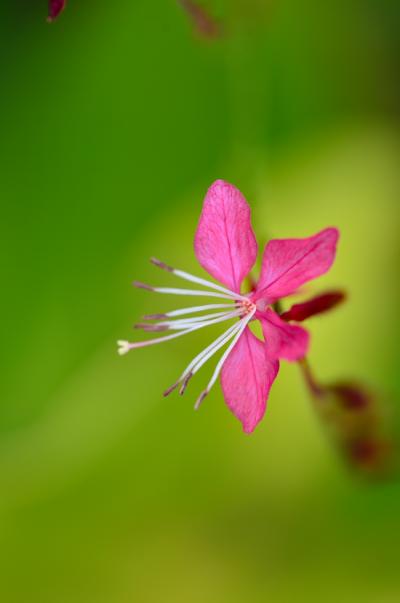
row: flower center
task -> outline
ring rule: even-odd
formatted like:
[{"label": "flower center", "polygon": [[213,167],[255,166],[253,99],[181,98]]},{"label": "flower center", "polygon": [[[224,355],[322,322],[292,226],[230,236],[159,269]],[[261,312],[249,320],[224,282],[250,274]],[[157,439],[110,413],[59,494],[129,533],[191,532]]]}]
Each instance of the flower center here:
[{"label": "flower center", "polygon": [[252,301],[249,299],[241,299],[236,301],[236,304],[237,308],[242,310],[242,312],[241,317],[245,316],[250,313],[255,311],[257,309],[257,304]]},{"label": "flower center", "polygon": [[[118,341],[119,354],[123,355],[134,349],[161,343],[187,334],[210,325],[224,322],[230,320],[234,320],[230,327],[195,357],[174,384],[163,393],[167,395],[180,386],[179,392],[183,394],[189,381],[206,362],[224,346],[228,345],[217,364],[214,372],[206,388],[198,397],[195,407],[197,408],[208,393],[218,377],[224,362],[251,320],[255,314],[257,309],[256,304],[249,297],[230,290],[223,286],[174,268],[153,258],[151,262],[158,267],[187,281],[200,285],[207,289],[184,289],[165,287],[153,287],[136,281],[134,285],[140,288],[158,293],[191,296],[206,296],[220,299],[224,303],[214,303],[186,308],[181,308],[163,313],[148,315],[143,317],[146,322],[140,323],[135,326],[149,332],[173,331],[173,333],[157,338],[136,342]],[[206,311],[212,311],[211,315],[202,313]]]},{"label": "flower center", "polygon": [[255,306],[258,312],[265,312],[268,306],[270,305],[268,300],[266,299],[260,298],[255,302]]}]

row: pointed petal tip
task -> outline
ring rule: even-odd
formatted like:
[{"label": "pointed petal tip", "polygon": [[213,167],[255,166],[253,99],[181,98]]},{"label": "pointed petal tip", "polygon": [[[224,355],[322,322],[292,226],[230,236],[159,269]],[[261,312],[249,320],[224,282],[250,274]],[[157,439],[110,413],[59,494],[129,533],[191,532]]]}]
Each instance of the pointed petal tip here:
[{"label": "pointed petal tip", "polygon": [[250,435],[252,434],[259,423],[261,419],[259,421],[255,422],[249,422],[245,420],[241,420],[243,434],[244,432],[246,435]]},{"label": "pointed petal tip", "polygon": [[208,190],[212,190],[215,188],[217,188],[223,186],[235,186],[223,179],[219,178],[218,178],[210,185]]},{"label": "pointed petal tip", "polygon": [[221,179],[217,179],[208,187],[207,194],[208,195],[211,193],[213,195],[217,194],[223,198],[229,194],[238,194],[244,198],[241,192],[235,185],[228,181],[220,178]]},{"label": "pointed petal tip", "polygon": [[340,230],[336,227],[332,226],[324,229],[320,232],[325,232],[331,234],[333,238],[337,241],[340,236]]},{"label": "pointed petal tip", "polygon": [[314,235],[314,237],[319,237],[327,243],[330,243],[335,248],[340,237],[340,231],[337,227],[331,226],[330,226],[323,229]]}]

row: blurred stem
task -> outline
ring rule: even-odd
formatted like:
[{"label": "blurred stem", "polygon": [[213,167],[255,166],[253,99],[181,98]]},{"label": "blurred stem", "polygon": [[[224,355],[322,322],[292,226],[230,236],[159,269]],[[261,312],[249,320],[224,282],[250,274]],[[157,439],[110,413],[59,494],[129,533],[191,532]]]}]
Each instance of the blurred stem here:
[{"label": "blurred stem", "polygon": [[304,378],[307,386],[314,399],[320,400],[323,396],[324,388],[317,381],[309,363],[306,356],[298,361],[298,363]]},{"label": "blurred stem", "polygon": [[230,82],[230,108],[233,137],[233,150],[242,153],[244,148],[249,150],[248,166],[245,167],[249,169],[254,158],[252,154],[261,146],[265,145],[265,128],[267,105],[266,87],[263,76],[254,68],[257,63],[259,41],[256,36],[238,26],[226,43],[228,74]]}]

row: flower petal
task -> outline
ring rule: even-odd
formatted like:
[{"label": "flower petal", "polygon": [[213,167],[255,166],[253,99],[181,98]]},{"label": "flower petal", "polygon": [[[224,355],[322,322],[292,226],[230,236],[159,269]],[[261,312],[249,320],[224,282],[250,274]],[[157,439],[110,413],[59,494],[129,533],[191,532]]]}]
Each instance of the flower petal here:
[{"label": "flower petal", "polygon": [[272,358],[281,358],[290,361],[295,361],[305,356],[307,352],[309,343],[309,334],[306,330],[299,326],[286,323],[274,312],[268,308],[264,314],[260,316],[265,342],[267,347],[268,355]]},{"label": "flower petal", "polygon": [[301,322],[315,315],[327,312],[335,307],[346,299],[345,293],[341,291],[330,291],[314,297],[304,302],[298,304],[294,304],[290,309],[281,315],[281,318],[286,321],[295,320],[293,321]]},{"label": "flower petal", "polygon": [[240,292],[241,282],[251,269],[256,259],[257,253],[257,243],[250,223],[250,209],[245,199],[238,189],[230,184],[221,180],[217,180],[210,187],[205,198],[194,242],[195,252],[198,260],[204,269],[216,279],[235,292]]},{"label": "flower petal", "polygon": [[221,374],[221,383],[224,396],[227,405],[233,413],[241,422],[246,433],[251,433],[264,415],[270,388],[277,375],[279,368],[279,362],[268,358],[265,344],[256,337],[247,327],[243,334],[240,338],[225,362]]},{"label": "flower petal", "polygon": [[269,241],[264,251],[261,274],[257,288],[256,296],[264,295],[272,299],[277,299],[292,293],[302,284],[319,276],[328,271],[334,261],[339,231],[334,228],[328,228],[311,237],[300,239],[279,239]]}]

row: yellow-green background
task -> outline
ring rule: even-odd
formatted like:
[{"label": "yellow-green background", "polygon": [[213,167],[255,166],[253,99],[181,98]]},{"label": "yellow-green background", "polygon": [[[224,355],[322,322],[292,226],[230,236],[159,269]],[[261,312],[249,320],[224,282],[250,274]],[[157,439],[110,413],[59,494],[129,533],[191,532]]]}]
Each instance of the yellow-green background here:
[{"label": "yellow-green background", "polygon": [[397,0],[303,0],[230,0],[205,3],[224,24],[224,38],[209,43],[196,37],[187,16],[175,0],[69,1],[68,9],[54,25],[45,24],[46,3],[23,0],[1,4],[0,185],[1,344],[0,351],[0,600],[6,603],[164,603],[333,602],[394,603],[399,601],[400,486],[395,478],[371,485],[351,474],[338,458],[318,423],[296,366],[284,364],[272,391],[265,419],[249,438],[224,405],[218,385],[197,414],[192,405],[213,367],[194,378],[184,398],[160,396],[202,346],[221,331],[216,329],[119,358],[115,340],[136,336],[130,327],[141,314],[174,308],[174,300],[131,289],[133,278],[172,284],[172,279],[148,265],[151,254],[201,275],[192,250],[193,235],[206,188],[216,178],[226,178],[241,188],[253,207],[254,227],[262,244],[271,236],[307,236],[328,225],[338,225],[342,234],[337,261],[330,274],[314,284],[314,291],[337,285],[349,291],[349,304],[308,324],[313,335],[310,359],[322,380],[354,376],[390,398],[394,422],[399,401],[398,351],[399,171],[399,6]]}]

